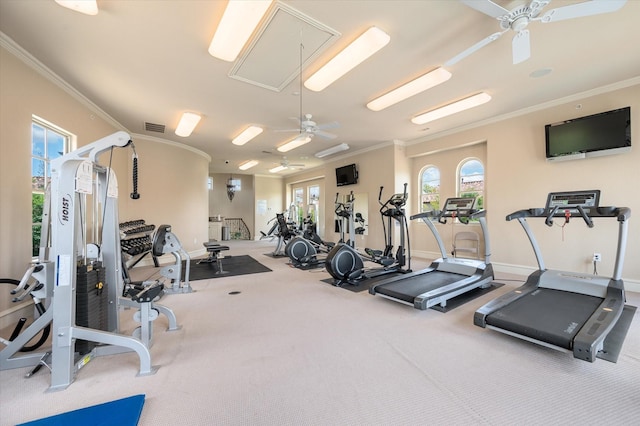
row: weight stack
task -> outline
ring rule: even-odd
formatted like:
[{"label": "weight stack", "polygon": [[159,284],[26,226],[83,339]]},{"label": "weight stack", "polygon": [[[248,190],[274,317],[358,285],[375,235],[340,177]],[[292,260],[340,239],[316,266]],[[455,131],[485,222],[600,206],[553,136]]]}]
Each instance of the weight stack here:
[{"label": "weight stack", "polygon": [[[100,263],[90,265],[82,265],[77,267],[76,296],[76,325],[104,331],[108,331],[108,294],[105,280],[106,276],[105,270]],[[76,342],[75,350],[81,355],[89,353],[98,343],[78,339]]]}]

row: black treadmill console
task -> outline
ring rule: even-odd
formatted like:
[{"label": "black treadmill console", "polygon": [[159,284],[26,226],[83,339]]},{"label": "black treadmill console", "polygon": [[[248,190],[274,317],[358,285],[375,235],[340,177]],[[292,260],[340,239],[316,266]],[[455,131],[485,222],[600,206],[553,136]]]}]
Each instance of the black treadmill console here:
[{"label": "black treadmill console", "polygon": [[445,203],[445,205],[442,212],[449,213],[449,217],[452,212],[466,213],[471,212],[476,201],[475,197],[473,198],[466,197],[464,198],[448,198]]},{"label": "black treadmill console", "polygon": [[469,218],[475,211],[473,208],[476,201],[476,197],[460,197],[458,198],[448,198],[445,202],[444,206],[440,212],[438,218],[438,222],[445,224],[447,217],[457,218],[464,223],[468,223]]},{"label": "black treadmill console", "polygon": [[600,190],[589,190],[585,191],[555,192],[549,193],[545,209],[547,214],[554,209],[558,211],[558,215],[564,215],[566,211],[575,214],[579,213],[578,207],[581,207],[587,213],[598,208],[599,206]]}]

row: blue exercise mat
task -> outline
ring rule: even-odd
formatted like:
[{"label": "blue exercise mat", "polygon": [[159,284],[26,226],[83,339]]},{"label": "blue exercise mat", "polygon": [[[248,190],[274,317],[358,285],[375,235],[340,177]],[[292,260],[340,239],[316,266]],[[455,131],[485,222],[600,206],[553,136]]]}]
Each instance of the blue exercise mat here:
[{"label": "blue exercise mat", "polygon": [[64,413],[24,423],[16,426],[74,426],[78,425],[87,426],[137,426],[145,400],[145,395],[141,394]]}]

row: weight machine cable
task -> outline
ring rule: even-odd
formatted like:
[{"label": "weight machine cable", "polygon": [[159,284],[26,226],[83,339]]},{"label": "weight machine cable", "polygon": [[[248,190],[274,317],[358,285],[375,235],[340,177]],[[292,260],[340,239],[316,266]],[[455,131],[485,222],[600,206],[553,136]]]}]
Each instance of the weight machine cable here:
[{"label": "weight machine cable", "polygon": [[138,192],[138,158],[133,141],[130,141],[130,144],[133,151],[133,167],[132,176],[133,192],[129,195],[132,199],[136,200],[140,198],[140,194]]}]

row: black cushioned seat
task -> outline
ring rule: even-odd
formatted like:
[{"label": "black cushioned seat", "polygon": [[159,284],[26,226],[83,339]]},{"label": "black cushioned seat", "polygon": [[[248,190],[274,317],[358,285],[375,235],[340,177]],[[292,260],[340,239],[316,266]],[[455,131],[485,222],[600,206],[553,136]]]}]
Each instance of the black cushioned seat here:
[{"label": "black cushioned seat", "polygon": [[216,242],[206,242],[202,244],[206,249],[209,254],[207,258],[199,260],[197,263],[216,263],[218,268],[217,273],[224,273],[222,266],[222,258],[219,256],[221,251],[229,250],[229,246],[223,246]]}]

